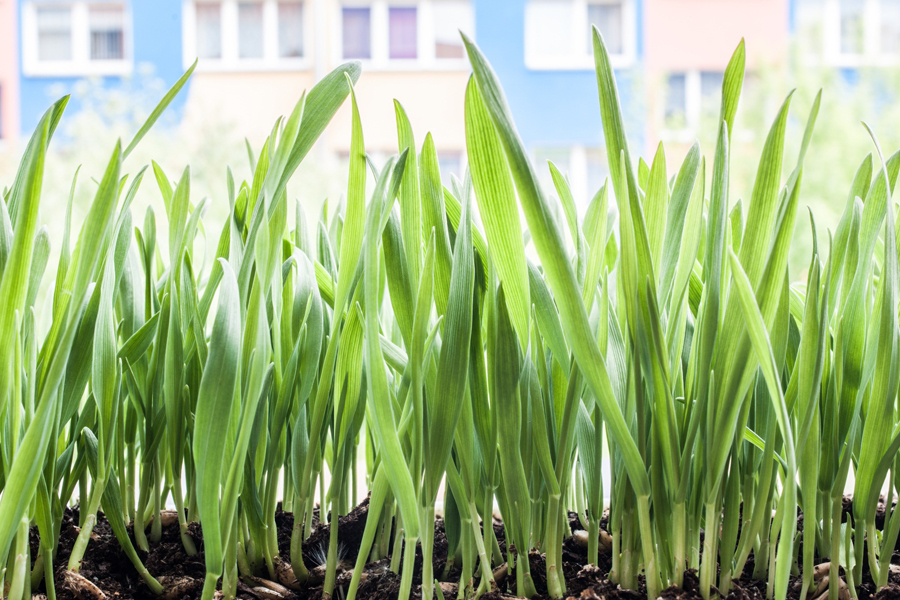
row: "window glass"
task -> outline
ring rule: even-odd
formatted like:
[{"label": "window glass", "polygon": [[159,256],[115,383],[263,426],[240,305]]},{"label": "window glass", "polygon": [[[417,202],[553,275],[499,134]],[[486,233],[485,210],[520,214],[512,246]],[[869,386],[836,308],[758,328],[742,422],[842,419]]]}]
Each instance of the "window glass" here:
[{"label": "window glass", "polygon": [[452,187],[452,181],[451,176],[461,177],[462,173],[461,166],[461,157],[460,153],[448,152],[441,152],[439,155],[439,168],[443,185],[448,188]]},{"label": "window glass", "polygon": [[38,59],[42,61],[66,61],[72,59],[72,35],[71,8],[67,6],[38,6],[36,10],[38,41]]},{"label": "window glass", "polygon": [[466,55],[459,31],[472,35],[474,29],[473,24],[474,19],[470,2],[466,0],[440,0],[433,3],[435,42],[435,55],[437,59],[463,59]]},{"label": "window glass", "polygon": [[891,54],[900,54],[900,0],[882,0],[881,5],[881,48],[884,53]]},{"label": "window glass", "polygon": [[303,4],[299,2],[288,2],[284,1],[278,3],[278,26],[279,58],[297,58],[303,56]]},{"label": "window glass", "polygon": [[687,78],[685,73],[673,73],[668,76],[664,114],[666,127],[674,129],[681,129],[687,126],[687,103],[686,99],[687,87]]},{"label": "window glass", "polygon": [[222,55],[221,32],[221,7],[219,3],[197,3],[196,8],[196,29],[197,53],[199,58],[214,59],[219,59]]},{"label": "window glass", "polygon": [[589,203],[600,189],[606,181],[609,175],[605,149],[598,147],[586,148],[587,186],[588,197],[584,200]]},{"label": "window glass", "polygon": [[89,14],[90,40],[91,48],[90,55],[92,60],[120,60],[125,58],[124,44],[125,10],[123,6],[109,5],[96,5],[90,7]]},{"label": "window glass", "polygon": [[822,53],[823,46],[823,22],[824,4],[819,0],[798,0],[796,10],[797,36],[797,43],[803,55],[814,57]]},{"label": "window glass", "polygon": [[864,16],[865,0],[840,0],[840,52],[843,54],[862,54],[864,50]]},{"label": "window glass", "polygon": [[700,73],[701,110],[704,117],[717,117],[720,111],[721,101],[721,95],[724,77],[724,72],[708,71]]},{"label": "window glass", "polygon": [[557,196],[556,189],[552,177],[548,162],[552,162],[563,176],[568,176],[571,169],[571,149],[567,147],[543,147],[534,149],[535,166],[540,184],[545,192],[555,197]]},{"label": "window glass", "polygon": [[263,31],[263,4],[259,2],[238,2],[239,32],[239,58],[244,59],[262,59],[264,54]]},{"label": "window glass", "polygon": [[371,12],[370,8],[346,7],[342,11],[342,41],[343,59],[371,59]]},{"label": "window glass", "polygon": [[417,55],[417,9],[413,7],[390,7],[389,12],[389,58],[394,59],[415,59]]},{"label": "window glass", "polygon": [[571,2],[554,0],[533,0],[527,4],[526,13],[526,50],[528,55],[541,59],[568,57],[572,55],[572,37],[574,10]]},{"label": "window glass", "polygon": [[[596,26],[602,35],[609,54],[624,54],[624,36],[623,7],[621,2],[614,2],[592,3],[588,5],[588,21],[590,25]],[[591,29],[589,27],[588,32],[589,39],[588,52],[592,53]]]}]

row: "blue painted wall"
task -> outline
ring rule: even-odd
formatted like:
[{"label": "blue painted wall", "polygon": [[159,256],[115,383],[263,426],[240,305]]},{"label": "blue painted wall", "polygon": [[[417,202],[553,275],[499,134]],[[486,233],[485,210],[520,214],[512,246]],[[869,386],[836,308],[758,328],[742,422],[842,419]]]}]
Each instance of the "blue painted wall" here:
[{"label": "blue painted wall", "polygon": [[[577,145],[598,147],[604,145],[601,122],[596,76],[593,70],[573,71],[537,71],[526,68],[524,57],[525,0],[474,0],[477,42],[500,77],[520,133],[527,146],[559,147]],[[636,0],[636,46],[637,60],[633,65],[616,73],[620,95],[633,154],[640,153],[643,135],[642,126],[644,106],[641,90],[640,63],[643,52],[643,0]]]},{"label": "blue painted wall", "polygon": [[[131,58],[134,64],[133,77],[139,78],[146,65],[152,65],[152,77],[162,79],[167,90],[183,73],[182,54],[182,0],[131,0],[129,4],[131,23]],[[23,134],[29,135],[38,122],[41,116],[60,92],[69,93],[81,77],[30,77],[23,74],[20,81],[21,109],[21,127]],[[104,87],[113,88],[123,85],[123,79],[117,76],[101,78]],[[80,100],[74,95],[67,109],[70,114],[80,109]],[[177,109],[181,107],[187,95],[183,90],[172,105]],[[19,39],[22,39],[21,8],[28,0],[19,0]]]}]

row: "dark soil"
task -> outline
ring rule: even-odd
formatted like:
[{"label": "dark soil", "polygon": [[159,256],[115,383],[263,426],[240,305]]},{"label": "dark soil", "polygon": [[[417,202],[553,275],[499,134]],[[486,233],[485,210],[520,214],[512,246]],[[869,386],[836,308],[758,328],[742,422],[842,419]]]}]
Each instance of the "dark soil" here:
[{"label": "dark soil", "polygon": [[[199,600],[205,572],[202,533],[198,524],[192,523],[188,529],[200,554],[188,557],[183,547],[177,524],[164,526],[160,543],[151,544],[150,553],[138,552],[146,567],[170,592],[165,600]],[[145,585],[120,547],[108,523],[101,514],[79,572],[110,600],[150,600],[155,598]],[[612,556],[601,552],[597,566],[587,565],[586,549],[569,537],[563,545],[563,569],[567,587],[566,596],[575,600],[643,600],[647,596],[642,582],[639,591],[623,589],[608,580]],[[338,521],[339,553],[340,559],[334,600],[342,600],[349,585],[368,515],[368,499]],[[313,532],[303,545],[305,563],[311,574],[310,581],[292,592],[283,588],[281,597],[293,600],[319,600],[322,594],[321,577],[330,534],[329,526],[320,523],[317,509],[313,516]],[[72,546],[78,534],[78,508],[68,508],[64,514],[59,551],[54,563],[54,578],[58,600],[100,600],[74,588],[67,579],[65,570]],[[391,571],[389,557],[366,565],[357,594],[358,600],[396,600],[400,587],[400,576]],[[718,595],[719,600],[766,600],[766,582],[751,579],[753,559],[752,555],[741,579],[735,581],[732,591],[726,596]],[[891,573],[888,587],[877,592],[868,573],[857,587],[860,600],[900,600],[900,574]],[[438,517],[435,526],[433,572],[439,579],[446,571],[448,544],[442,519]],[[279,510],[276,520],[280,558],[289,564],[293,515]],[[669,588],[660,595],[666,600],[700,600],[697,573],[690,571],[685,574],[684,588]],[[528,556],[539,600],[547,599],[545,555],[533,550]],[[517,597],[515,573],[506,573],[502,566],[499,570],[500,590],[483,595],[483,600],[506,600]],[[248,580],[239,584],[237,596],[243,600],[279,599],[262,588],[265,582]],[[459,568],[455,566],[450,569],[442,588],[446,600],[456,599]],[[422,547],[417,547],[412,599],[421,600]],[[502,523],[494,518],[492,525],[503,555],[507,549]],[[788,600],[800,600],[800,579],[795,576],[788,591]],[[577,515],[569,513],[572,530],[582,529]],[[32,533],[32,556],[36,555],[39,541],[35,528]],[[878,528],[883,527],[885,508],[882,503],[878,510]],[[844,516],[852,513],[852,500],[844,499]],[[34,597],[43,599],[44,583]],[[893,563],[900,564],[900,555],[895,551]],[[606,530],[605,517],[600,526]]]}]

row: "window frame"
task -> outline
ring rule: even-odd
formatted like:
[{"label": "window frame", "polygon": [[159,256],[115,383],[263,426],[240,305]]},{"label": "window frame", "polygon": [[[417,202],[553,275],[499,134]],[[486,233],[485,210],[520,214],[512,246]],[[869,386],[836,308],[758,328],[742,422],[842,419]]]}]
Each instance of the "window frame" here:
[{"label": "window frame", "polygon": [[239,46],[240,32],[239,27],[238,4],[247,0],[183,0],[182,13],[183,67],[188,68],[197,58],[197,16],[196,7],[197,3],[219,4],[221,12],[220,22],[221,58],[198,58],[197,70],[201,72],[305,71],[312,68],[314,21],[312,0],[297,0],[297,4],[302,4],[303,34],[302,57],[280,57],[278,5],[281,0],[251,0],[263,5],[263,58],[241,58]]},{"label": "window frame", "polygon": [[[348,60],[360,60],[364,70],[373,71],[469,71],[468,60],[464,52],[462,58],[440,58],[436,56],[433,6],[441,0],[343,0],[335,3],[334,12],[334,33],[331,54],[334,61],[339,63]],[[370,8],[371,13],[370,27],[371,59],[344,59],[343,54],[343,8]],[[390,58],[389,37],[389,8],[416,8],[417,26],[417,58]],[[475,17],[473,1],[469,0],[468,5],[472,21],[469,25],[474,26]]]},{"label": "window frame", "polygon": [[[830,66],[844,68],[856,68],[866,66],[900,66],[900,52],[892,54],[883,51],[881,41],[882,33],[881,22],[881,0],[864,0],[863,15],[863,39],[864,47],[862,53],[844,53],[841,49],[841,13],[840,0],[824,0],[821,9],[822,47],[812,56],[804,56],[805,61],[810,64],[821,62]],[[799,23],[795,25],[795,30],[799,29],[803,24]]]},{"label": "window frame", "polygon": [[[713,69],[689,69],[681,71],[669,71],[664,74],[661,85],[666,86],[664,99],[657,108],[657,118],[660,125],[660,140],[679,143],[691,143],[696,139],[700,132],[704,117],[702,74],[719,74],[725,72]],[[685,75],[685,126],[678,128],[669,127],[666,123],[666,102],[668,98],[668,78],[673,75]]]},{"label": "window frame", "polygon": [[[571,34],[573,40],[583,40],[588,34],[590,24],[588,14],[589,5],[604,4],[622,4],[623,52],[609,55],[611,64],[614,69],[633,67],[637,60],[637,20],[635,0],[553,0],[561,3],[568,3],[572,8],[573,13]],[[532,49],[529,38],[528,23],[528,10],[533,0],[526,0],[525,5],[524,55],[526,68],[536,71],[591,71],[595,69],[594,57],[589,45],[566,56],[543,56]]]},{"label": "window frame", "polygon": [[[544,191],[555,196],[557,192],[552,183],[546,159],[547,155],[555,153],[566,154],[567,165],[554,163],[567,180],[575,202],[577,212],[583,216],[588,208],[594,196],[600,189],[591,189],[590,182],[590,153],[597,153],[602,156],[608,168],[606,150],[601,132],[595,144],[578,143],[574,144],[559,143],[538,144],[531,147],[529,154],[537,166],[539,178],[539,183]],[[615,195],[610,186],[609,191],[609,209],[617,212]],[[609,173],[605,172],[603,176],[604,181],[609,182]]]},{"label": "window frame", "polygon": [[[22,71],[24,76],[35,77],[127,76],[133,71],[133,23],[130,5],[127,1],[102,3],[107,5],[121,7],[123,11],[123,59],[91,59],[90,6],[101,3],[87,0],[74,0],[70,2],[45,2],[38,0],[29,0],[23,4],[21,17],[22,37]],[[66,60],[41,60],[39,54],[38,11],[39,7],[59,7],[64,6],[71,8],[71,58]]]}]

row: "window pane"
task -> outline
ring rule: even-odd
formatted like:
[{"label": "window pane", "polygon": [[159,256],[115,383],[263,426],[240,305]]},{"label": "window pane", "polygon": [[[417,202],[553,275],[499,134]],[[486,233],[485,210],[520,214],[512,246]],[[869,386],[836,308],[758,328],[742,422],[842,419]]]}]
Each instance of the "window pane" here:
[{"label": "window pane", "polygon": [[435,40],[435,56],[439,59],[463,59],[465,55],[464,47],[459,32],[472,34],[474,29],[473,24],[474,19],[471,5],[468,0],[447,0],[443,1],[436,1],[433,5]]},{"label": "window pane", "polygon": [[548,162],[552,162],[563,175],[568,177],[571,167],[571,148],[565,147],[544,147],[534,149],[535,166],[538,173],[539,182],[544,190],[549,194],[556,196],[556,192]]},{"label": "window pane", "polygon": [[279,56],[283,58],[295,58],[303,56],[303,4],[299,2],[278,2],[278,16],[279,30],[278,34],[279,48]]},{"label": "window pane", "polygon": [[258,59],[263,58],[264,51],[263,38],[263,5],[259,2],[239,2],[238,6],[239,28],[239,57],[243,59]]},{"label": "window pane", "polygon": [[665,121],[666,127],[677,129],[683,128],[687,126],[686,88],[686,76],[683,72],[678,74],[669,74],[667,82],[667,88],[665,108]]},{"label": "window pane", "polygon": [[720,111],[721,95],[724,77],[724,72],[701,72],[700,76],[701,92],[701,109],[704,116],[712,116],[717,117]]},{"label": "window pane", "polygon": [[389,55],[391,59],[415,59],[417,55],[417,9],[413,7],[389,8]]},{"label": "window pane", "polygon": [[586,148],[587,175],[587,190],[589,197],[584,200],[590,202],[606,181],[609,175],[606,154],[604,148]]},{"label": "window pane", "polygon": [[222,54],[221,41],[221,9],[219,3],[200,3],[196,5],[197,51],[199,58],[220,59]]},{"label": "window pane", "polygon": [[123,6],[105,6],[91,6],[89,11],[91,55],[91,60],[119,60],[124,59],[124,37],[125,11]]},{"label": "window pane", "polygon": [[64,61],[72,59],[72,41],[71,8],[64,6],[41,6],[36,9],[38,36],[38,59],[42,61]]},{"label": "window pane", "polygon": [[798,0],[796,15],[798,44],[804,56],[819,56],[823,49],[823,22],[824,4],[819,0]]},{"label": "window pane", "polygon": [[842,54],[862,54],[864,50],[864,8],[865,0],[840,0],[840,50]]},{"label": "window pane", "polygon": [[439,167],[442,181],[444,186],[451,187],[451,174],[457,177],[461,177],[461,154],[452,152],[444,152],[439,154]]},{"label": "window pane", "polygon": [[882,0],[881,7],[881,47],[883,52],[890,54],[896,54],[900,53],[900,0]]},{"label": "window pane", "polygon": [[369,8],[346,8],[342,9],[342,36],[343,58],[348,59],[371,59],[371,12]]},{"label": "window pane", "polygon": [[[621,1],[620,2],[588,4],[588,19],[590,24],[596,26],[603,36],[605,43],[610,54],[624,54],[623,17],[623,9]],[[592,54],[592,42],[590,38],[591,30],[588,29],[589,39],[588,51]]]},{"label": "window pane", "polygon": [[554,0],[533,0],[527,4],[526,15],[526,55],[541,59],[571,57],[572,53],[571,35],[573,27],[573,10],[571,2]]}]

